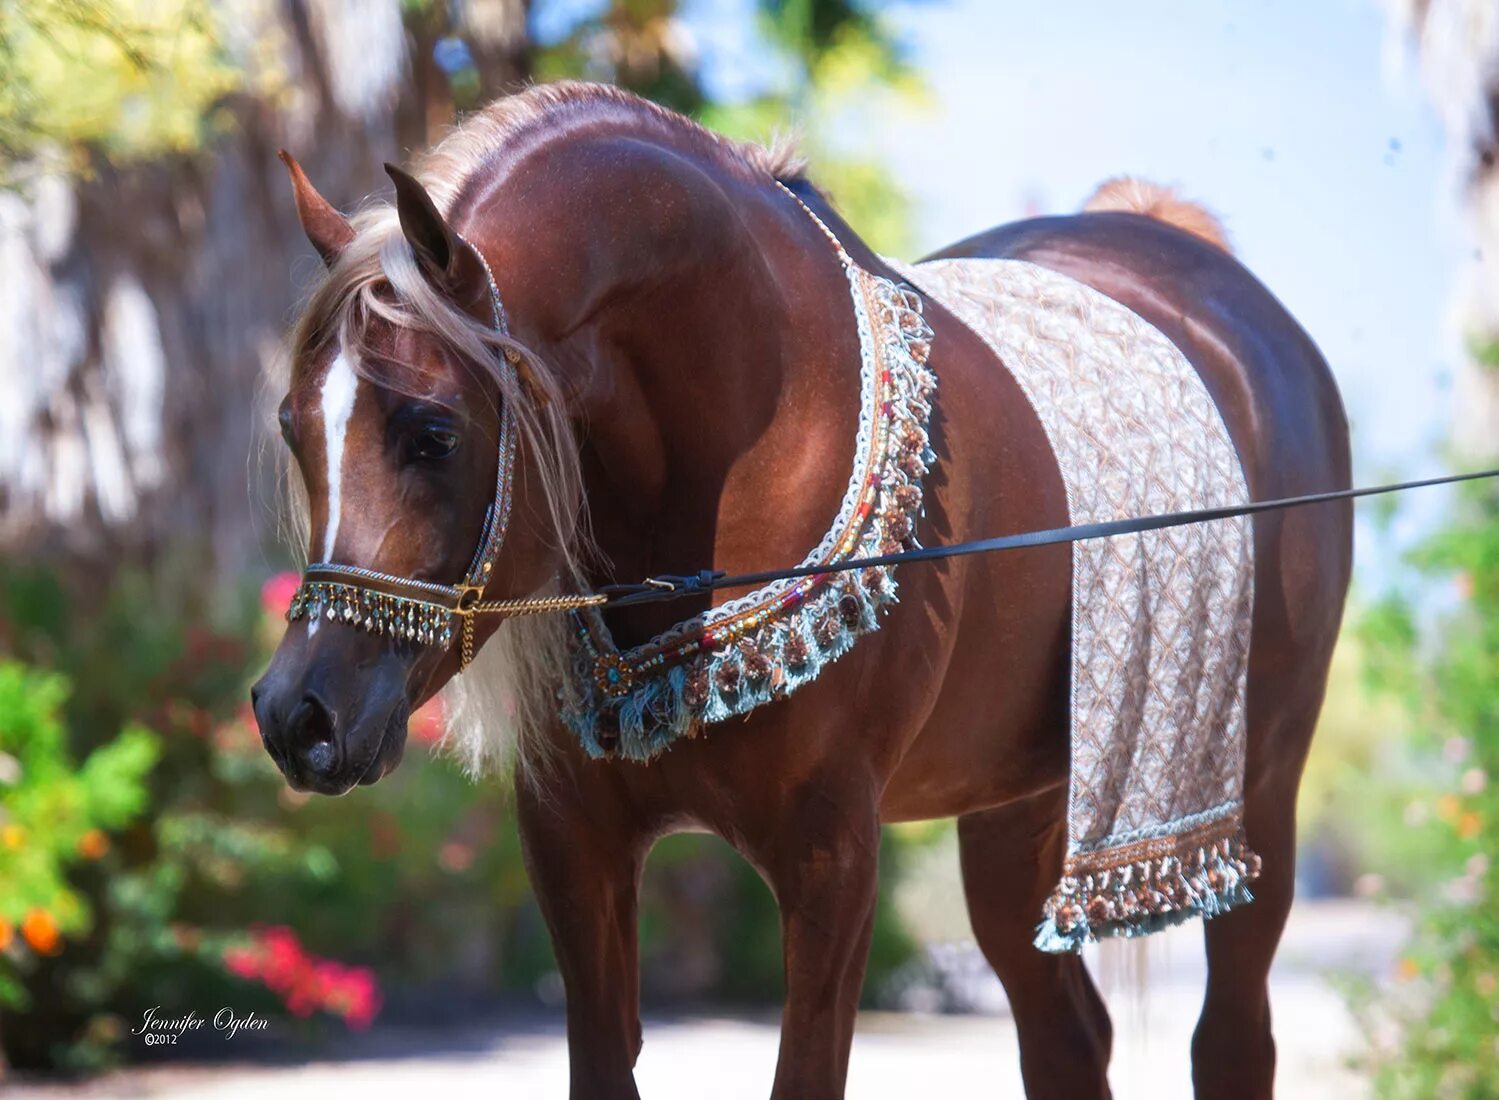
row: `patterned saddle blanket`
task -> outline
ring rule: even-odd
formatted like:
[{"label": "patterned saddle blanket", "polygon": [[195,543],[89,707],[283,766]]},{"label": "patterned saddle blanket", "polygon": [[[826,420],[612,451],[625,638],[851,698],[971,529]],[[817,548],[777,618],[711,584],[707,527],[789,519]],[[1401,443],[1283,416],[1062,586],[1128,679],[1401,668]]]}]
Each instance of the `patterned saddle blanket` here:
[{"label": "patterned saddle blanket", "polygon": [[[1142,935],[1199,914],[1210,917],[1251,899],[1246,884],[1258,874],[1259,860],[1246,846],[1242,825],[1246,683],[1254,573],[1251,521],[1239,518],[1073,544],[1071,751],[1066,853],[1062,879],[1046,904],[1035,945],[1046,951],[1068,951],[1101,937]],[[1238,504],[1250,499],[1237,453],[1215,404],[1189,361],[1157,330],[1123,305],[1061,274],[1019,260],[941,260],[899,269],[909,281],[948,309],[984,340],[1025,391],[1047,433],[1062,475],[1072,524]]]}]

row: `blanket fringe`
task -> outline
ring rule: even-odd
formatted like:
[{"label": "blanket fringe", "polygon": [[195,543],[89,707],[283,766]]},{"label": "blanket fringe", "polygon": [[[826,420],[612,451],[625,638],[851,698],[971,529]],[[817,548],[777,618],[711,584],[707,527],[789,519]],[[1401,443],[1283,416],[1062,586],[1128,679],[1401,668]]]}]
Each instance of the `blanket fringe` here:
[{"label": "blanket fringe", "polygon": [[1147,935],[1197,917],[1210,919],[1254,900],[1248,885],[1259,876],[1261,860],[1248,846],[1241,827],[1236,824],[1232,833],[1210,841],[1195,837],[1172,842],[1176,850],[1166,855],[1104,866],[1086,864],[1087,855],[1069,860],[1067,871],[1045,906],[1033,945],[1048,953],[1078,952],[1084,944],[1115,937],[1128,938]]}]

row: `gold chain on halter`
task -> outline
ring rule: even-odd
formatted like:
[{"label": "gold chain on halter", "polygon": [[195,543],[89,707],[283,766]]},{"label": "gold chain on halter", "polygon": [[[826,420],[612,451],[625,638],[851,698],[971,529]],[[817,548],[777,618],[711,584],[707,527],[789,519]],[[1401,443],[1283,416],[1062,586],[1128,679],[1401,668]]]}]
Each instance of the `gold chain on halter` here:
[{"label": "gold chain on halter", "polygon": [[475,614],[500,614],[509,617],[516,617],[543,614],[559,611],[569,611],[582,608],[602,605],[609,598],[601,593],[575,596],[554,596],[477,602],[472,609]]},{"label": "gold chain on halter", "polygon": [[486,601],[477,601],[466,608],[454,612],[462,617],[461,638],[460,669],[464,669],[472,662],[474,655],[474,618],[481,614],[494,614],[506,617],[522,617],[568,611],[603,605],[609,598],[604,594],[589,594],[572,596],[563,595]]}]

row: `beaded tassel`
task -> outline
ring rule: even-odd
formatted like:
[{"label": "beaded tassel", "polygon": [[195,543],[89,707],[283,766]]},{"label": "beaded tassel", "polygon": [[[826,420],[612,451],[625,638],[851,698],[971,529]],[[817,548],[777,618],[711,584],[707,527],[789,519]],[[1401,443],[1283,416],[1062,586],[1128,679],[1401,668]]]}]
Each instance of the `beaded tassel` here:
[{"label": "beaded tassel", "polygon": [[287,622],[321,618],[333,622],[339,622],[372,634],[447,648],[452,642],[454,612],[439,605],[388,594],[357,586],[323,581],[303,581],[295,591],[286,614]]},{"label": "beaded tassel", "polygon": [[1143,936],[1196,917],[1212,918],[1254,900],[1248,885],[1260,875],[1260,857],[1250,850],[1235,817],[1230,834],[1214,836],[1209,829],[1180,837],[1162,837],[1155,847],[1159,853],[1149,858],[1090,868],[1070,867],[1045,905],[1034,946],[1049,953],[1073,952],[1102,938]]}]

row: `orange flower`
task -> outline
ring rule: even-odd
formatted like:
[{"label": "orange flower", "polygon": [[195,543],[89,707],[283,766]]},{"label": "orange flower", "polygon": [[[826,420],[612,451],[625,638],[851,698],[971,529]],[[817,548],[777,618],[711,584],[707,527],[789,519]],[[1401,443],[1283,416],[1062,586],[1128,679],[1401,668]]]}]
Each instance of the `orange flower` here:
[{"label": "orange flower", "polygon": [[19,850],[25,842],[26,830],[18,824],[9,824],[0,830],[0,842],[9,850]]},{"label": "orange flower", "polygon": [[1460,838],[1466,840],[1474,838],[1479,834],[1482,822],[1479,813],[1470,810],[1462,814],[1459,819],[1456,828],[1457,833]]},{"label": "orange flower", "polygon": [[29,911],[22,924],[21,929],[23,936],[31,947],[40,954],[53,955],[61,951],[61,936],[56,922],[51,914],[41,908],[34,908]]},{"label": "orange flower", "polygon": [[0,918],[0,951],[4,951],[11,943],[13,939],[13,929],[10,923],[2,918]]},{"label": "orange flower", "polygon": [[1415,978],[1419,973],[1419,967],[1413,959],[1406,957],[1400,959],[1397,965],[1397,971],[1399,979],[1403,981],[1407,981]]},{"label": "orange flower", "polygon": [[1450,822],[1456,819],[1460,810],[1460,801],[1456,795],[1449,793],[1438,798],[1436,802],[1436,809],[1437,815],[1441,820]]},{"label": "orange flower", "polygon": [[80,855],[86,860],[98,860],[109,850],[110,842],[106,834],[98,828],[91,828],[78,841],[77,848]]}]

